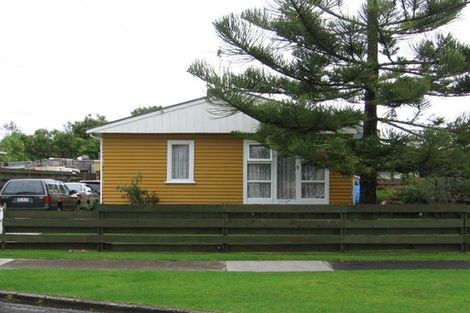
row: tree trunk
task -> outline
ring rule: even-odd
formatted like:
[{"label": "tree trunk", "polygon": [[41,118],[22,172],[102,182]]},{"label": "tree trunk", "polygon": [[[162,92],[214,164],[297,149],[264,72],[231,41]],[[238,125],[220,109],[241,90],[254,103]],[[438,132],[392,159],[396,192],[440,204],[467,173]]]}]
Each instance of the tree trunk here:
[{"label": "tree trunk", "polygon": [[[365,87],[365,108],[364,106],[365,118],[363,128],[363,140],[379,140],[378,136],[377,119],[377,101],[376,84],[378,81],[379,74],[378,57],[378,35],[377,0],[367,0],[368,10],[368,30],[367,34],[368,40],[368,63],[370,67],[370,78]],[[364,175],[361,175],[361,202],[367,204],[376,203],[377,173],[374,169],[373,171]]]}]

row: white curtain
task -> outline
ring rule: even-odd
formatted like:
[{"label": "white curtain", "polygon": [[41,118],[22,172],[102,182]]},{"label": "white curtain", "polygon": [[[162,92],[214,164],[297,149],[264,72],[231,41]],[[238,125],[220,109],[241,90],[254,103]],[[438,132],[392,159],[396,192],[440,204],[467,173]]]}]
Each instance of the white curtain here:
[{"label": "white curtain", "polygon": [[271,198],[271,164],[257,163],[248,164],[248,198]]},{"label": "white curtain", "polygon": [[271,198],[271,183],[248,183],[248,198]]},{"label": "white curtain", "polygon": [[189,145],[185,144],[180,145],[175,143],[172,147],[172,179],[189,179],[189,167],[190,163],[189,159],[190,149]]},{"label": "white curtain", "polygon": [[258,164],[254,163],[256,164],[248,164],[248,180],[250,181],[257,180],[270,181],[271,179],[271,164]]},{"label": "white curtain", "polygon": [[293,157],[279,157],[277,164],[277,199],[296,199],[296,159]]},{"label": "white curtain", "polygon": [[316,168],[313,164],[308,164],[302,163],[302,171],[301,175],[302,180],[301,187],[301,197],[306,199],[325,198],[325,186],[324,182],[317,182],[325,180],[325,170]]},{"label": "white curtain", "polygon": [[270,153],[270,149],[265,147],[261,145],[250,145],[249,148],[249,158],[252,159],[269,159],[271,158]]},{"label": "white curtain", "polygon": [[325,180],[325,170],[323,169],[317,169],[314,165],[310,164],[307,164],[303,163],[302,166],[302,181]]},{"label": "white curtain", "polygon": [[323,183],[302,183],[301,191],[302,195],[302,198],[308,199],[323,198],[325,197],[325,184]]}]

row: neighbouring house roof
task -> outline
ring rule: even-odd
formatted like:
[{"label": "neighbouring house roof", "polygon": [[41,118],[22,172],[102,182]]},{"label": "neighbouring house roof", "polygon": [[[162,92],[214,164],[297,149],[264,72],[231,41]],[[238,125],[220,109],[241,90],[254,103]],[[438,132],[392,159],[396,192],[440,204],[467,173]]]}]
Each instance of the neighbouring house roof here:
[{"label": "neighbouring house roof", "polygon": [[255,132],[259,124],[258,121],[242,113],[221,117],[214,113],[218,109],[205,97],[162,108],[161,110],[134,117],[125,118],[88,130],[87,133],[98,135],[112,133],[128,133],[143,134],[176,133],[230,133],[234,131],[247,132]]}]

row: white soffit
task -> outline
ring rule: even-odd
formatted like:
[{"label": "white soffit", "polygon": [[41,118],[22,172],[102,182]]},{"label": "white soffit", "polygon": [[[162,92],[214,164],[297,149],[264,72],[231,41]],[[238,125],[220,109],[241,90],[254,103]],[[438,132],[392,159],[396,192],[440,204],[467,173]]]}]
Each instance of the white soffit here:
[{"label": "white soffit", "polygon": [[109,123],[105,125],[88,130],[87,133],[96,134],[96,135],[110,133],[153,134],[168,133],[230,133],[234,131],[247,132],[255,132],[260,122],[242,113],[223,117],[218,116],[213,112],[218,109],[205,98],[201,98],[164,108],[158,111],[142,115],[135,117],[131,117]]}]

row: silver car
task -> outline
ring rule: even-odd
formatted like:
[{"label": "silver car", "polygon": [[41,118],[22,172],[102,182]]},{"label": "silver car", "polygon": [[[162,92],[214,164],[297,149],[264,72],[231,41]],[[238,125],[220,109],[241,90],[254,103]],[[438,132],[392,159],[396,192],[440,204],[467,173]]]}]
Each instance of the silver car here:
[{"label": "silver car", "polygon": [[94,191],[91,187],[84,183],[72,182],[68,182],[64,184],[71,190],[75,192],[78,199],[78,205],[83,204],[93,204],[99,201],[99,194]]}]

